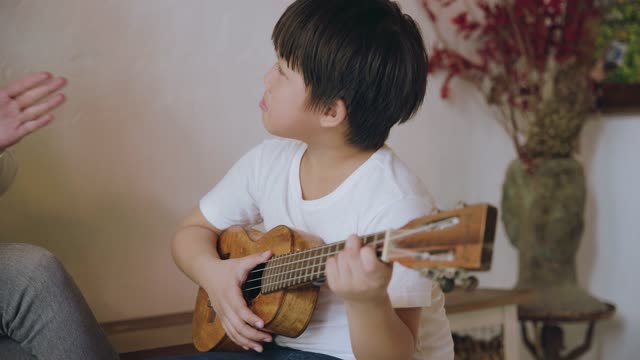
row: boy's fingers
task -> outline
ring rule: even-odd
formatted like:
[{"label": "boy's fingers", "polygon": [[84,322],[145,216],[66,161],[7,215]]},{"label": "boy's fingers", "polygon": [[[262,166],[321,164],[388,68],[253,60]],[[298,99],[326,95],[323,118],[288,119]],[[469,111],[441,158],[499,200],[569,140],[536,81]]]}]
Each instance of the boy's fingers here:
[{"label": "boy's fingers", "polygon": [[252,349],[256,344],[245,338],[236,330],[232,324],[228,324],[225,328],[225,333],[230,337],[233,342],[241,346],[246,350],[249,350],[250,346]]},{"label": "boy's fingers", "polygon": [[268,339],[270,342],[271,335],[267,333],[258,330],[248,324],[243,322],[244,323],[238,324],[238,328],[237,328],[241,335],[250,340],[258,343],[263,342]]},{"label": "boy's fingers", "polygon": [[378,259],[376,254],[373,248],[367,247],[363,247],[360,252],[360,257],[362,264],[363,269],[367,272],[371,272],[375,271],[378,266],[383,265]]},{"label": "boy's fingers", "polygon": [[336,255],[336,260],[338,272],[340,273],[340,277],[347,278],[347,279],[351,277],[352,275],[352,270],[350,264],[349,265],[350,254],[342,252]]},{"label": "boy's fingers", "polygon": [[270,336],[257,330],[250,326],[239,318],[235,318],[231,320],[233,321],[232,327],[234,328],[236,339],[237,337],[241,344],[257,351],[261,351],[261,347],[260,343]]},{"label": "boy's fingers", "polygon": [[26,91],[37,85],[43,81],[49,79],[52,75],[47,72],[39,72],[30,75],[24,78],[12,83],[6,88],[6,92],[9,97],[14,98]]},{"label": "boy's fingers", "polygon": [[251,327],[251,330],[255,331],[255,336],[254,340],[261,341],[270,336],[266,333],[255,330],[255,328],[263,328],[265,325],[263,320],[258,316],[246,305],[243,297],[238,296],[236,300],[230,302],[231,306],[231,313],[236,314],[239,324],[249,327]]},{"label": "boy's fingers", "polygon": [[345,249],[350,250],[355,250],[359,249],[362,245],[361,244],[361,239],[355,235],[350,235],[347,239],[345,243]]},{"label": "boy's fingers", "polygon": [[229,316],[222,317],[222,321],[225,332],[231,339],[235,343],[241,346],[247,350],[250,348],[254,349],[255,347],[260,345],[257,342],[253,341],[243,334],[246,330],[242,330],[243,326],[247,326],[233,311],[233,309],[231,309]]},{"label": "boy's fingers", "polygon": [[267,251],[260,253],[258,253],[247,256],[243,259],[244,261],[244,265],[250,269],[254,268],[255,266],[268,260],[271,256],[271,252],[272,251],[268,250]]},{"label": "boy's fingers", "polygon": [[245,323],[250,324],[254,327],[259,328],[263,328],[264,326],[264,321],[254,313],[246,306],[242,306],[241,308],[236,309],[236,310],[240,317]]},{"label": "boy's fingers", "polygon": [[331,289],[334,290],[334,282],[336,277],[338,276],[337,271],[337,267],[336,260],[335,256],[331,256],[326,260],[325,267],[325,275],[328,284]]}]

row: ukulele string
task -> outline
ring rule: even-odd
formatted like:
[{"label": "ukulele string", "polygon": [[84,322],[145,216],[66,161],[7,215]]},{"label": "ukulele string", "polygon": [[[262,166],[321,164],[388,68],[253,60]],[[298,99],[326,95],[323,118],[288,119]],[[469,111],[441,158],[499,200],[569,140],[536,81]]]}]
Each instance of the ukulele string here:
[{"label": "ukulele string", "polygon": [[[325,263],[305,266],[301,268],[291,270],[252,279],[245,282],[246,285],[251,282],[262,281],[276,277],[280,277],[289,274],[325,266]],[[311,276],[320,274],[324,272],[324,268],[320,271],[291,278],[279,279],[272,283],[268,283],[263,285],[251,287],[243,290],[245,292],[261,288],[265,286],[280,286],[288,283],[294,280],[304,279]],[[389,236],[389,242],[397,239],[424,231],[423,227],[428,229],[429,225],[423,225],[412,229],[404,230],[400,233]],[[333,253],[323,254],[305,259],[297,260],[286,263],[274,265],[268,269],[272,269],[289,266],[292,264],[304,262],[325,257],[336,254],[339,250],[337,248]],[[281,256],[285,258],[303,253],[341,244],[345,242],[330,244],[320,247],[305,250],[292,254],[287,254]],[[371,243],[366,244],[366,246],[373,246],[386,242],[384,238],[379,239],[375,238]],[[250,273],[263,272],[267,270],[265,267],[264,269],[250,271]],[[270,259],[267,263],[272,260]]]},{"label": "ukulele string", "polygon": [[[256,286],[245,289],[242,290],[248,293],[248,291],[262,288],[266,286],[280,286],[296,280],[311,278],[316,275],[323,274],[324,272],[325,262],[318,264],[314,264],[295,269],[277,273],[262,277],[249,280],[244,283],[249,284],[250,282],[261,281],[264,283],[260,286]],[[317,269],[320,271],[315,271],[309,274],[309,273],[293,276],[295,277],[288,277],[280,280],[280,277],[290,274],[310,269]],[[279,278],[274,283],[268,283],[263,280],[273,278],[275,277]],[[337,253],[337,251],[331,254],[327,254],[310,258],[311,259],[321,258],[327,256]],[[366,245],[376,245],[385,241],[382,239]],[[275,267],[281,267],[289,264],[284,264],[286,265],[274,266]],[[306,260],[296,261],[295,262],[301,262]],[[265,269],[257,271],[265,271]]]},{"label": "ukulele string", "polygon": [[[267,263],[273,260],[284,259],[294,256],[332,247],[337,245],[339,246],[344,244],[344,241],[340,241],[342,242],[329,244],[309,249],[302,250],[298,252],[279,255],[268,260]],[[423,232],[428,225],[424,225],[413,229],[403,230],[389,237],[389,241],[397,240],[403,237]],[[309,258],[287,262],[269,267],[272,269],[288,266],[297,263],[307,261],[307,260],[317,258],[317,256]],[[377,237],[371,242],[365,245],[376,245],[386,240],[383,238],[378,239]],[[321,254],[320,257],[332,255],[337,253],[340,249],[335,249],[334,251],[327,254]],[[262,269],[249,271],[249,274],[263,271]],[[367,237],[375,236],[373,234]]]},{"label": "ukulele string", "polygon": [[[286,262],[279,264],[270,266],[269,269],[276,269],[282,267],[287,267],[299,263],[334,255],[342,249],[336,249],[326,254],[321,254],[307,258],[305,258],[298,260]],[[281,259],[286,259],[290,257],[323,249],[338,245],[339,246],[344,244],[343,240],[342,242],[329,244],[319,247],[304,250],[294,253],[284,254],[269,260],[262,264],[268,264],[269,262]],[[404,230],[400,233],[389,236],[389,241],[391,241],[422,232],[425,225],[410,230]],[[387,240],[383,238],[379,239],[375,238],[372,242],[366,244],[365,246],[377,245]],[[266,270],[264,267],[263,269],[253,270],[248,273],[249,275],[253,273],[262,272]],[[283,272],[275,275],[271,275],[264,278],[285,274],[288,272]],[[302,270],[307,268],[296,269],[292,271]],[[260,278],[247,281],[258,281]],[[306,268],[314,267],[319,265],[312,265]]]}]

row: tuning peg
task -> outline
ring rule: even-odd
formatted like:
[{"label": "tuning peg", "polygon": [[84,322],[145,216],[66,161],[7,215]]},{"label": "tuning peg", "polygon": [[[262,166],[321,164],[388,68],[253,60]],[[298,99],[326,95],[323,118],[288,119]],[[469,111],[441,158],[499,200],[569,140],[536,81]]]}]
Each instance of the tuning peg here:
[{"label": "tuning peg", "polygon": [[461,280],[461,286],[464,287],[466,291],[471,291],[475,290],[478,286],[479,285],[479,281],[477,277],[475,276],[467,276]]},{"label": "tuning peg", "polygon": [[472,275],[468,275],[464,269],[452,268],[431,268],[429,269],[423,269],[420,271],[422,275],[438,283],[442,291],[446,293],[452,291],[457,285],[463,288],[467,291],[471,291],[477,288],[479,283],[478,278]]},{"label": "tuning peg", "polygon": [[468,204],[466,202],[462,201],[458,201],[456,205],[456,209],[460,209],[468,206]]},{"label": "tuning peg", "polygon": [[453,290],[455,286],[455,281],[453,278],[443,277],[438,279],[437,280],[441,289],[444,293],[447,293]]}]

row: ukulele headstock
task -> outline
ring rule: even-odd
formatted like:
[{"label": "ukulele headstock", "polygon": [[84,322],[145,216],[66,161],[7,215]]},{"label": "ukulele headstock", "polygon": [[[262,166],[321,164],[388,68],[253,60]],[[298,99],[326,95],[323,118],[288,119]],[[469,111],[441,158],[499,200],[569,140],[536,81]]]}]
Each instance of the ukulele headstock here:
[{"label": "ukulele headstock", "polygon": [[396,261],[407,267],[418,269],[449,268],[478,271],[486,271],[490,269],[492,257],[496,222],[497,218],[497,209],[489,204],[477,204],[464,206],[459,208],[421,217],[413,220],[400,229],[387,232],[382,251],[382,261]]}]

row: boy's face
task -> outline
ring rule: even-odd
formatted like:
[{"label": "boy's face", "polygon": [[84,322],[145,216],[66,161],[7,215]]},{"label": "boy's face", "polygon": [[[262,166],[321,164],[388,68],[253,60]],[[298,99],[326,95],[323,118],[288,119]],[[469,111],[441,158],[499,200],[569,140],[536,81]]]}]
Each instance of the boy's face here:
[{"label": "boy's face", "polygon": [[288,67],[286,61],[279,59],[264,76],[265,94],[260,103],[264,126],[269,133],[277,136],[301,140],[307,142],[319,129],[319,113],[311,111],[306,108],[307,92],[302,75]]}]

